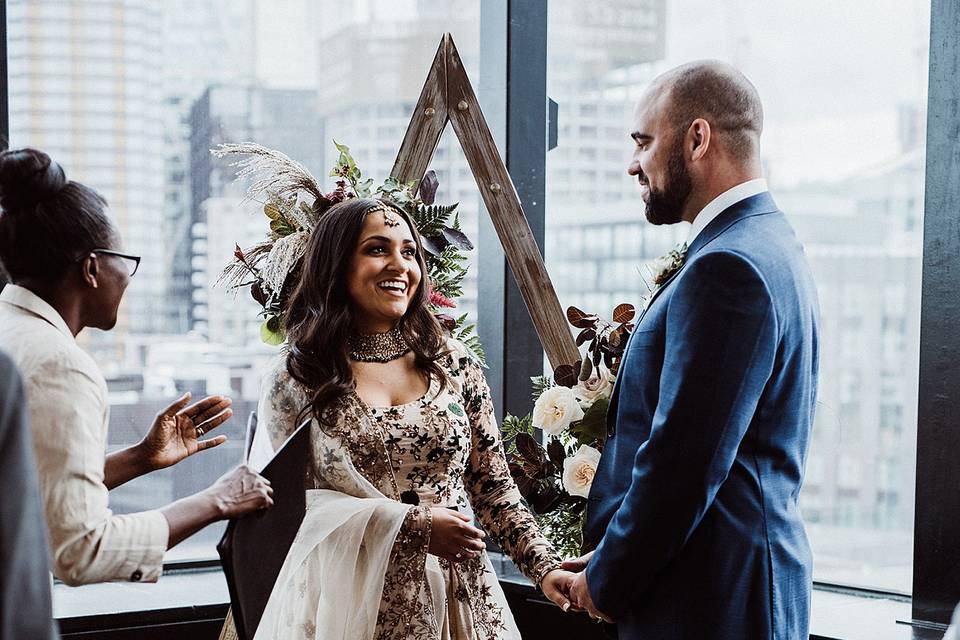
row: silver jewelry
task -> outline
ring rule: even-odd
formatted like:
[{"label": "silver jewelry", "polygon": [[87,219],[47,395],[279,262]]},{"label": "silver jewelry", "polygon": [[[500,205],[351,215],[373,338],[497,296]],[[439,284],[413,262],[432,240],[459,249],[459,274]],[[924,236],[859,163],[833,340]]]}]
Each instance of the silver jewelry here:
[{"label": "silver jewelry", "polygon": [[398,327],[386,332],[368,335],[356,334],[350,336],[348,341],[351,360],[362,362],[374,362],[385,363],[399,358],[411,351]]},{"label": "silver jewelry", "polygon": [[203,436],[205,432],[203,428],[201,427],[196,427],[196,436],[199,438]]},{"label": "silver jewelry", "polygon": [[455,555],[456,558],[458,559],[462,559],[463,557],[463,553],[459,552],[458,551]]}]

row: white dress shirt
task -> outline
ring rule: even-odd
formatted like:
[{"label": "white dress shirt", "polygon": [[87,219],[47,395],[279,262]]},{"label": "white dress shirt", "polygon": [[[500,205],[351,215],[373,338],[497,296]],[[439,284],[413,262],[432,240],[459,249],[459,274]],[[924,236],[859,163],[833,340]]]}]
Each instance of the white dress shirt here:
[{"label": "white dress shirt", "polygon": [[758,178],[741,183],[720,194],[706,205],[695,218],[688,233],[687,246],[689,247],[702,230],[721,213],[731,206],[749,197],[768,191],[768,186],[766,180],[762,178]]},{"label": "white dress shirt", "polygon": [[65,321],[53,307],[26,288],[8,284],[0,294],[0,346],[15,361],[24,379],[38,473],[48,530],[54,574],[69,585],[119,580],[156,581],[160,574],[170,531],[165,517],[158,510],[115,516],[108,507],[108,490],[103,480],[109,416],[106,382],[93,359],[78,346]]}]

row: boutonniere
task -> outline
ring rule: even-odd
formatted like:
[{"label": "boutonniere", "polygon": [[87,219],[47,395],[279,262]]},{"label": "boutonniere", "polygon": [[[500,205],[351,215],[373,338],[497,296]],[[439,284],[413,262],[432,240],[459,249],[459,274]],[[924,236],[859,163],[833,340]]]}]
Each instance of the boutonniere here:
[{"label": "boutonniere", "polygon": [[648,285],[649,293],[647,297],[647,304],[651,300],[656,291],[672,277],[683,265],[686,255],[688,247],[686,243],[682,243],[667,253],[655,259],[649,267],[651,275],[652,287]]}]

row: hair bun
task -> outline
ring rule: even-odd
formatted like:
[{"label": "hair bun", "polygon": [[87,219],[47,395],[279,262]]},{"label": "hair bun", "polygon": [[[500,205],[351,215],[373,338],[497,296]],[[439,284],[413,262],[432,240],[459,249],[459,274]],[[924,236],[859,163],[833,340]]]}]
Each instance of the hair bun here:
[{"label": "hair bun", "polygon": [[0,207],[9,212],[25,209],[56,196],[67,182],[65,173],[60,165],[54,161],[44,152],[28,148],[0,152]]}]

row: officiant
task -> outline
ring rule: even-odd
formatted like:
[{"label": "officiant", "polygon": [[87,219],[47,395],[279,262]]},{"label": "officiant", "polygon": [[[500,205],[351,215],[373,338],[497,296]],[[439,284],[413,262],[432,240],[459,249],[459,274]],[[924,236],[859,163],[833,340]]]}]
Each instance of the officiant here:
[{"label": "officiant", "polygon": [[204,437],[231,416],[230,399],[215,395],[191,404],[187,393],[158,414],[141,443],[105,456],[109,415],[106,381],[92,358],[78,346],[75,338],[86,326],[109,331],[115,324],[123,293],[138,268],[140,257],[124,253],[119,235],[107,214],[107,202],[91,188],[67,179],[62,168],[42,151],[23,149],[0,153],[0,259],[12,280],[0,293],[0,347],[14,359],[24,380],[54,574],[69,585],[119,580],[156,581],[160,574],[165,551],[214,521],[236,517],[272,505],[270,483],[244,465],[228,472],[207,489],[156,510],[115,516],[108,507],[108,491],[144,473],[173,465],[187,457],[224,443],[225,436]]}]

